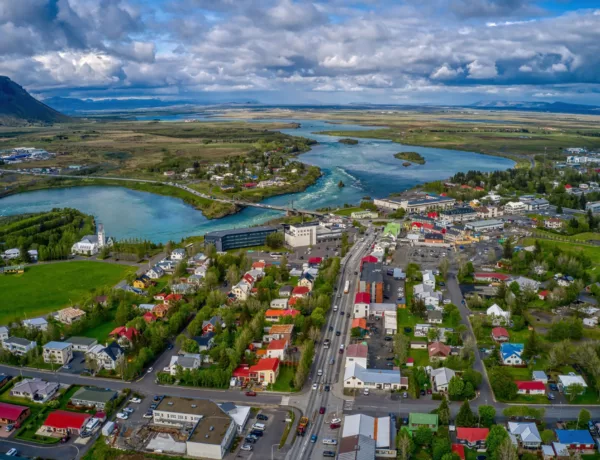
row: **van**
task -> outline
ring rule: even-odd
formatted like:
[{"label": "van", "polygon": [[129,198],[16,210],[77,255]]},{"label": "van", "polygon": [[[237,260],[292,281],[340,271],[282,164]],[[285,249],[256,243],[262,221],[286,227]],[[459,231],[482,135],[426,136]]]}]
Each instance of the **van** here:
[{"label": "van", "polygon": [[257,430],[264,431],[266,427],[265,424],[259,423],[255,423],[252,427],[253,430]]},{"label": "van", "polygon": [[323,444],[330,445],[337,445],[337,440],[328,438],[325,438],[322,440]]}]

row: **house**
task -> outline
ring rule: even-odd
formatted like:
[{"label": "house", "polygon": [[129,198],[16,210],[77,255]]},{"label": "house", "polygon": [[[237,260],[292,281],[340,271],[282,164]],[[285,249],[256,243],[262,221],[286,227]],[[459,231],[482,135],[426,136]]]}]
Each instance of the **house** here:
[{"label": "house", "polygon": [[509,436],[513,444],[513,445],[526,449],[531,449],[538,450],[542,442],[540,434],[535,423],[527,422],[508,422],[508,428]]},{"label": "house", "polygon": [[171,376],[176,376],[179,369],[184,371],[188,370],[191,371],[199,368],[202,362],[202,358],[200,354],[186,353],[182,355],[172,355],[169,366]]},{"label": "house", "polygon": [[275,383],[279,374],[280,365],[279,367],[280,360],[277,358],[262,358],[254,365],[249,367],[249,378],[265,385]]},{"label": "house", "polygon": [[269,342],[267,349],[267,358],[277,358],[283,362],[288,346],[288,341],[284,339],[277,339]]},{"label": "house", "polygon": [[354,309],[354,318],[366,318],[369,316],[369,312],[371,300],[370,294],[367,292],[358,292],[355,294]]},{"label": "house", "polygon": [[220,316],[216,315],[214,316],[213,316],[208,320],[203,321],[202,326],[202,333],[205,334],[209,332],[215,332],[217,331],[217,327],[225,328],[225,324]]},{"label": "house", "polygon": [[94,346],[98,343],[95,338],[81,337],[74,336],[66,340],[66,342],[71,343],[73,351],[78,351],[87,352],[90,348]]},{"label": "house", "polygon": [[314,278],[310,273],[306,272],[300,278],[298,282],[298,286],[302,286],[307,287],[311,292],[313,287],[315,279]]},{"label": "house", "polygon": [[282,297],[290,297],[292,293],[293,289],[293,287],[289,285],[285,285],[285,286],[280,287],[279,292],[279,296]]},{"label": "house", "polygon": [[136,288],[141,289],[145,289],[149,287],[152,283],[152,281],[149,276],[145,275],[142,275],[142,276],[134,280],[133,285]]},{"label": "house", "polygon": [[78,308],[68,307],[57,312],[59,313],[57,318],[60,323],[70,325],[86,316],[86,312]]},{"label": "house", "polygon": [[580,451],[578,452],[589,451],[592,451],[588,453],[595,453],[596,449],[596,445],[594,440],[591,435],[589,430],[565,430],[557,429],[556,433],[559,443],[566,445],[569,451],[573,452]]},{"label": "house", "polygon": [[429,429],[433,432],[437,432],[439,423],[437,414],[421,413],[409,413],[409,418],[408,429],[411,433],[417,430],[421,427],[425,427]]},{"label": "house", "polygon": [[270,302],[270,308],[273,309],[286,309],[288,306],[288,301],[287,297],[282,299],[275,299]]},{"label": "house", "polygon": [[573,391],[572,386],[577,385],[581,386],[584,389],[578,393],[583,394],[586,390],[588,386],[582,376],[578,375],[558,375],[558,383],[559,389],[563,390],[565,394],[569,394]]},{"label": "house", "polygon": [[300,314],[300,310],[290,309],[281,310],[273,309],[268,309],[265,313],[265,320],[269,322],[278,322],[281,318],[285,317],[290,316],[294,318]]},{"label": "house", "polygon": [[435,289],[436,283],[435,277],[432,271],[430,270],[424,270],[422,273],[422,281],[424,285],[430,286],[434,289]]},{"label": "house", "polygon": [[52,411],[43,423],[41,430],[48,432],[59,433],[63,435],[70,434],[80,434],[86,424],[92,416],[86,413],[75,412],[60,410]]},{"label": "house", "polygon": [[520,366],[524,364],[524,362],[522,358],[522,354],[524,349],[524,345],[519,343],[502,343],[500,346],[500,354],[503,365]]},{"label": "house", "polygon": [[563,222],[561,219],[555,218],[549,218],[544,221],[544,224],[545,228],[550,229],[558,230],[562,228],[563,226]]},{"label": "house", "polygon": [[399,390],[408,388],[408,377],[402,377],[399,369],[381,370],[383,369],[368,369],[360,365],[355,361],[345,367],[344,376],[344,388],[363,388],[389,390]]},{"label": "house", "polygon": [[160,265],[155,265],[146,272],[146,276],[150,278],[151,279],[158,279],[162,277],[165,273],[162,267],[158,266]]},{"label": "house", "polygon": [[93,387],[80,387],[71,398],[70,401],[74,406],[93,408],[97,410],[104,410],[107,403],[116,399],[117,397],[117,392],[109,389]]},{"label": "house", "polygon": [[158,318],[154,313],[150,312],[146,312],[142,317],[143,320],[148,324],[156,322]]},{"label": "house", "polygon": [[392,311],[385,314],[384,319],[384,330],[385,334],[392,335],[396,334],[398,330],[397,311]]},{"label": "house", "polygon": [[57,364],[61,366],[66,364],[73,359],[73,347],[71,343],[67,342],[63,342],[51,341],[43,346],[43,358],[45,363],[52,363]]},{"label": "house", "polygon": [[170,255],[171,260],[175,260],[179,261],[184,260],[186,256],[186,253],[185,249],[179,248],[177,248],[172,251]]},{"label": "house", "polygon": [[310,294],[310,290],[308,287],[304,286],[297,286],[293,288],[291,296],[293,297],[302,298],[306,298]]},{"label": "house", "polygon": [[543,383],[546,384],[548,383],[548,377],[544,371],[533,371],[532,375],[534,381],[538,381]]},{"label": "house", "polygon": [[475,428],[457,427],[457,441],[462,444],[466,445],[470,448],[475,449],[480,449],[485,447],[486,439],[489,433],[489,428]]},{"label": "house", "polygon": [[448,346],[440,342],[432,342],[428,347],[428,351],[430,360],[444,360],[450,355],[451,351],[451,347]]},{"label": "house", "polygon": [[368,331],[367,322],[366,318],[354,318],[351,324],[351,329],[353,329],[358,328],[361,334],[361,336],[364,336],[367,332]]},{"label": "house", "polygon": [[443,368],[432,369],[430,373],[430,377],[432,384],[432,391],[439,393],[446,393],[448,390],[449,382],[456,374],[454,370],[448,368],[442,367]]},{"label": "house", "polygon": [[9,338],[9,331],[8,327],[4,326],[0,326],[0,348],[2,343],[3,342]]},{"label": "house", "polygon": [[35,329],[41,331],[46,331],[48,327],[48,323],[46,319],[41,317],[37,318],[27,319],[23,320],[23,325],[28,328],[33,329]]},{"label": "house", "polygon": [[544,383],[540,381],[516,381],[517,389],[518,389],[517,393],[523,395],[545,395],[546,391],[546,388]]},{"label": "house", "polygon": [[233,286],[231,291],[238,301],[246,301],[250,294],[252,287],[246,280],[242,280]]},{"label": "house", "polygon": [[505,328],[501,327],[496,327],[492,329],[491,334],[492,339],[496,342],[507,342],[509,339],[509,334],[507,330]]},{"label": "house", "polygon": [[30,341],[30,340],[18,337],[10,337],[2,342],[2,347],[7,350],[12,354],[18,356],[22,356],[35,349],[38,344],[34,341]]},{"label": "house", "polygon": [[537,292],[539,289],[541,283],[537,281],[521,276],[518,277],[512,280],[513,283],[517,283],[519,285],[521,292],[528,290],[531,290]]},{"label": "house", "polygon": [[20,427],[23,421],[30,415],[30,411],[29,407],[11,404],[0,402],[0,424],[8,425],[11,424]]},{"label": "house", "polygon": [[[571,456],[568,448],[569,447],[564,444],[557,442],[553,442],[551,448],[553,452],[553,454],[552,458],[557,458],[566,460],[571,458]],[[544,446],[541,447],[544,448]]]},{"label": "house", "polygon": [[443,320],[443,314],[441,311],[433,310],[431,311],[427,311],[427,322],[431,324],[442,324]]},{"label": "house", "polygon": [[121,362],[124,358],[124,351],[117,342],[112,342],[106,346],[100,345],[95,345],[86,353],[86,357],[93,359],[99,369],[117,370]]},{"label": "house", "polygon": [[165,296],[163,302],[168,305],[172,305],[174,303],[179,302],[183,300],[183,295],[181,294],[172,293]]},{"label": "house", "polygon": [[122,326],[114,329],[109,333],[109,337],[116,337],[119,344],[124,347],[130,347],[133,343],[135,339],[139,336],[139,332],[136,328],[130,327]]},{"label": "house", "polygon": [[497,283],[506,282],[510,279],[510,275],[501,273],[485,272],[481,272],[473,274],[475,283],[476,282]]},{"label": "house", "polygon": [[491,318],[492,324],[497,325],[504,325],[509,323],[510,317],[510,313],[505,311],[499,306],[496,304],[494,304],[486,310],[487,316]]},{"label": "house", "polygon": [[349,365],[354,362],[367,369],[368,353],[368,346],[365,341],[365,343],[361,343],[353,344],[349,345],[346,350],[345,367]]},{"label": "house", "polygon": [[547,290],[543,290],[538,293],[538,298],[541,300],[546,300],[549,294],[549,291]]},{"label": "house", "polygon": [[268,331],[268,335],[263,336],[263,341],[267,342],[271,340],[284,339],[288,341],[288,343],[292,343],[292,337],[294,326],[293,324],[273,324]]},{"label": "house", "polygon": [[24,398],[36,403],[44,403],[51,399],[58,391],[60,387],[58,383],[54,382],[50,382],[37,378],[25,379],[15,384],[10,392],[11,397]]},{"label": "house", "polygon": [[170,305],[164,303],[162,304],[158,304],[153,307],[151,313],[153,313],[154,314],[156,318],[165,318],[167,315],[171,307]]},{"label": "house", "polygon": [[509,202],[504,205],[504,212],[507,213],[517,213],[522,212],[527,210],[527,206],[523,203],[519,201],[515,202]]},{"label": "house", "polygon": [[208,332],[200,336],[196,336],[192,338],[198,345],[200,352],[210,350],[214,346],[214,342],[215,332]]}]

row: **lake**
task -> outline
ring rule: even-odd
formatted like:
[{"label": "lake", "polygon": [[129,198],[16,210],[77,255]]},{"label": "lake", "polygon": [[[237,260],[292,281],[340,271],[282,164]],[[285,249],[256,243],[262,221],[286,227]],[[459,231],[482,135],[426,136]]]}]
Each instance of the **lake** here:
[{"label": "lake", "polygon": [[[421,183],[446,178],[460,171],[476,170],[487,171],[508,169],[515,164],[512,160],[469,152],[402,145],[390,141],[373,139],[356,139],[360,142],[355,145],[338,143],[339,137],[320,135],[314,132],[329,130],[368,130],[374,127],[330,123],[323,121],[291,119],[283,119],[278,121],[301,123],[301,128],[281,131],[289,134],[313,138],[319,142],[311,151],[300,156],[300,161],[321,167],[324,174],[315,184],[302,192],[275,197],[265,200],[268,204],[289,205],[303,209],[341,206],[345,203],[357,204],[363,196],[386,197],[391,193],[408,189]],[[191,235],[202,235],[209,231],[256,225],[283,214],[256,208],[246,208],[237,214],[216,220],[208,220],[198,211],[178,199],[118,187],[102,186],[88,186],[28,192],[0,199],[0,216],[46,211],[56,207],[71,207],[93,215],[104,224],[107,234],[118,239],[141,238],[157,242],[176,241]],[[394,159],[394,152],[417,151],[427,160],[425,165],[402,166],[403,160]],[[345,188],[337,187],[340,180],[344,182]],[[268,120],[255,120],[260,123]]]}]

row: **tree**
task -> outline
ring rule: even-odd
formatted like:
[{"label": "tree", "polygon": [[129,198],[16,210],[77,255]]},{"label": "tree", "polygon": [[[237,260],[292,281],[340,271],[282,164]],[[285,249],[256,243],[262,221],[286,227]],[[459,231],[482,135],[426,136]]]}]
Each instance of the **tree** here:
[{"label": "tree", "polygon": [[491,450],[492,455],[495,460],[518,460],[519,458],[516,447],[514,446],[512,442],[509,438],[505,438],[500,444],[495,452]]},{"label": "tree", "polygon": [[524,360],[529,360],[538,354],[540,345],[536,334],[535,329],[532,329],[526,341],[525,340],[524,348],[522,356]]},{"label": "tree", "polygon": [[486,405],[482,405],[478,407],[479,419],[479,425],[490,428],[494,423],[496,412],[495,408],[492,406]]},{"label": "tree", "polygon": [[500,366],[494,366],[489,372],[489,379],[493,390],[497,398],[501,400],[513,400],[516,396],[518,391],[517,386],[512,377],[504,367]]},{"label": "tree", "polygon": [[424,426],[420,426],[414,433],[413,439],[416,444],[422,447],[426,447],[431,445],[433,439],[433,435],[432,431],[428,428]]},{"label": "tree", "polygon": [[471,409],[468,401],[465,401],[460,408],[455,421],[456,425],[460,427],[471,427],[475,425],[476,418]]},{"label": "tree", "polygon": [[455,327],[459,325],[461,321],[461,317],[460,312],[457,306],[453,304],[446,304],[443,309],[444,318],[448,325]]},{"label": "tree", "polygon": [[464,388],[465,384],[461,378],[455,375],[451,379],[448,386],[448,392],[450,399],[456,400],[461,398]]},{"label": "tree", "polygon": [[476,371],[473,369],[467,369],[463,372],[462,377],[462,379],[465,383],[470,382],[476,390],[481,385],[483,378],[482,374],[480,372]]},{"label": "tree", "polygon": [[173,277],[174,276],[176,278],[180,278],[185,276],[186,274],[187,276],[187,270],[188,266],[186,262],[184,261],[180,261],[176,266]]},{"label": "tree", "polygon": [[400,460],[409,460],[410,457],[414,449],[414,444],[412,439],[407,429],[402,429],[399,434],[397,438],[397,443],[398,455]]},{"label": "tree", "polygon": [[505,428],[501,425],[493,425],[490,430],[486,439],[486,445],[488,452],[492,453],[492,457],[496,451],[497,451],[499,447],[504,441],[504,440],[509,439],[508,433]]},{"label": "tree", "polygon": [[410,304],[409,309],[410,313],[416,316],[423,318],[425,318],[427,310],[425,303],[422,299],[418,299],[414,297],[413,297]]},{"label": "tree", "polygon": [[448,437],[437,436],[433,439],[432,450],[432,460],[441,460],[444,455],[451,453],[451,445],[450,441]]},{"label": "tree", "polygon": [[270,248],[273,249],[277,249],[282,247],[284,243],[284,235],[280,232],[274,232],[269,234],[268,234],[265,240],[266,245]]},{"label": "tree", "polygon": [[451,416],[448,402],[445,396],[442,396],[442,401],[438,409],[438,415],[439,423],[442,425],[449,425],[450,421],[450,416]]},{"label": "tree", "polygon": [[571,402],[573,402],[575,398],[579,395],[584,393],[585,389],[583,385],[579,383],[573,383],[566,388],[565,389],[565,393],[568,397]]},{"label": "tree", "polygon": [[410,338],[403,334],[395,334],[393,337],[393,344],[394,352],[400,365],[405,364],[408,357],[410,346]]},{"label": "tree", "polygon": [[512,259],[514,250],[512,239],[511,237],[507,237],[503,245],[503,258],[508,259]]},{"label": "tree", "polygon": [[228,281],[230,287],[235,285],[238,281],[240,278],[240,273],[238,268],[237,265],[233,264],[227,268],[226,276],[226,280]]},{"label": "tree", "polygon": [[556,440],[555,434],[553,430],[548,429],[544,429],[540,434],[541,439],[544,444],[549,444],[554,441]]},{"label": "tree", "polygon": [[448,275],[448,272],[450,267],[450,263],[448,259],[448,257],[444,257],[440,263],[439,267],[438,268],[443,279],[446,280]]}]

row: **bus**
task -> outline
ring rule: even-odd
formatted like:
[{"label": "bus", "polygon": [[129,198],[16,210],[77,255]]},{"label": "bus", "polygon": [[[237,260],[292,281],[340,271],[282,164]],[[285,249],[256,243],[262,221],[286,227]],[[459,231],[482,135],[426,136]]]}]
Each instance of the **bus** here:
[{"label": "bus", "polygon": [[348,280],[345,283],[344,292],[345,294],[349,293],[349,290],[350,284]]}]

